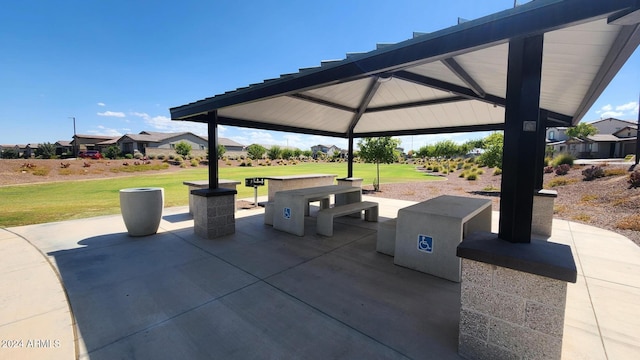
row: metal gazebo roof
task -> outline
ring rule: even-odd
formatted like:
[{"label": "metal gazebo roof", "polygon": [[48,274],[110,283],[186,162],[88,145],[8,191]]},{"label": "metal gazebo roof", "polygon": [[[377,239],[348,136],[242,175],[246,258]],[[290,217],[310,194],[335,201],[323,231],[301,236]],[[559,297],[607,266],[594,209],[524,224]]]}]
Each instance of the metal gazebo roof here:
[{"label": "metal gazebo roof", "polygon": [[504,128],[507,80],[507,59],[510,40],[544,33],[540,105],[547,115],[546,124],[564,126],[577,124],[640,43],[639,14],[640,2],[635,0],[582,1],[578,0],[537,0],[521,6],[429,34],[417,34],[411,39],[397,44],[381,46],[368,53],[347,55],[344,60],[324,62],[319,67],[306,69],[171,109],[171,119],[209,123],[211,112],[217,112],[217,124],[350,138],[358,137],[494,130]]}]

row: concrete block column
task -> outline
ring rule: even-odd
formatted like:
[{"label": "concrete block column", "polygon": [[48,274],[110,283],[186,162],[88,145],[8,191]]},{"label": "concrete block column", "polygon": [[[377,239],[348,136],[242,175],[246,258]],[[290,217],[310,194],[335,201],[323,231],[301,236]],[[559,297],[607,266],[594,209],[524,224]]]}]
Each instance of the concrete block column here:
[{"label": "concrete block column", "polygon": [[204,189],[192,191],[193,199],[194,232],[197,236],[208,239],[213,239],[235,233],[235,220],[234,211],[236,190],[220,188],[216,189]]},{"label": "concrete block column", "polygon": [[540,190],[534,195],[532,213],[532,227],[531,232],[534,234],[551,237],[552,233],[552,224],[555,198],[557,198],[557,191],[551,190]]},{"label": "concrete block column", "polygon": [[471,359],[561,359],[567,288],[567,281],[575,282],[577,275],[570,248],[564,245],[535,240],[528,244],[514,244],[498,239],[496,234],[486,233],[476,233],[458,247],[458,256],[462,257],[461,304],[459,334],[459,355]]}]

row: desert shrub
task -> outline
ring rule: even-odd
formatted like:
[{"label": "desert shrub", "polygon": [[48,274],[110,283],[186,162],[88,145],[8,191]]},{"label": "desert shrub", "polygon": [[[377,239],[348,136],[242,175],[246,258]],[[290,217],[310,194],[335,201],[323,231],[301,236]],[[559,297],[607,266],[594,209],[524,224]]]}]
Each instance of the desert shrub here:
[{"label": "desert shrub", "polygon": [[458,175],[458,177],[463,178],[465,178],[467,174],[468,173],[464,171],[462,172]]},{"label": "desert shrub", "polygon": [[192,159],[190,162],[191,166],[193,167],[197,167],[199,165],[199,161],[196,159]]},{"label": "desert shrub", "polygon": [[494,172],[493,173],[494,176],[501,175],[502,173],[502,169],[500,168],[495,168]]},{"label": "desert shrub", "polygon": [[477,169],[476,173],[479,175],[480,175],[484,174],[484,170],[482,169]]},{"label": "desert shrub", "polygon": [[174,160],[176,156],[177,155],[171,154],[168,156],[169,160]]},{"label": "desert shrub", "polygon": [[627,172],[628,171],[623,168],[613,168],[609,169],[606,169],[604,172],[604,176],[606,177],[611,176],[615,176],[626,175]]},{"label": "desert shrub", "polygon": [[154,160],[156,159],[156,155],[152,155],[154,154],[150,155],[147,157],[149,160]]},{"label": "desert shrub", "polygon": [[627,230],[629,230],[640,231],[640,214],[635,214],[626,217],[617,222],[615,226],[620,229]]},{"label": "desert shrub", "polygon": [[630,184],[629,187],[630,188],[636,188],[640,187],[640,170],[637,170],[632,173],[631,173],[627,182]]},{"label": "desert shrub", "polygon": [[572,219],[579,221],[586,222],[590,222],[591,218],[592,217],[588,215],[583,213],[581,213],[572,217]]},{"label": "desert shrub", "polygon": [[472,181],[477,180],[478,176],[477,173],[473,172],[471,172],[466,176],[466,180]]},{"label": "desert shrub", "polygon": [[591,181],[597,178],[600,178],[605,176],[604,171],[600,166],[591,166],[591,168],[586,169],[582,171],[583,179],[583,181]]},{"label": "desert shrub", "polygon": [[580,202],[590,202],[595,200],[599,197],[597,195],[591,194],[584,194],[581,198]]},{"label": "desert shrub", "polygon": [[573,165],[575,159],[572,155],[565,153],[566,154],[561,154],[554,159],[553,160],[553,165],[558,166],[565,164],[571,166]]},{"label": "desert shrub", "polygon": [[548,186],[552,188],[555,187],[566,185],[570,183],[567,179],[563,178],[555,178],[550,181],[549,180]]},{"label": "desert shrub", "polygon": [[157,157],[158,160],[164,160],[166,157],[166,155],[161,153],[162,154],[158,154]]},{"label": "desert shrub", "polygon": [[44,176],[48,175],[51,169],[47,167],[40,167],[36,169],[34,169],[32,170],[32,174],[38,176]]},{"label": "desert shrub", "polygon": [[440,172],[440,166],[434,166],[433,168],[433,172]]},{"label": "desert shrub", "polygon": [[126,154],[125,154],[124,158],[125,156],[125,158],[130,160],[133,159],[133,155],[129,153],[128,153]]},{"label": "desert shrub", "polygon": [[567,164],[561,164],[555,168],[555,171],[556,175],[560,176],[565,175],[568,173],[571,168],[571,166]]},{"label": "desert shrub", "polygon": [[468,170],[472,168],[473,167],[472,164],[468,163],[467,163],[463,165],[463,169],[466,170]]},{"label": "desert shrub", "polygon": [[139,160],[143,158],[143,157],[142,153],[138,152],[137,152],[132,156],[136,159]]},{"label": "desert shrub", "polygon": [[546,166],[544,169],[544,173],[553,173],[554,171],[554,167],[552,166]]}]

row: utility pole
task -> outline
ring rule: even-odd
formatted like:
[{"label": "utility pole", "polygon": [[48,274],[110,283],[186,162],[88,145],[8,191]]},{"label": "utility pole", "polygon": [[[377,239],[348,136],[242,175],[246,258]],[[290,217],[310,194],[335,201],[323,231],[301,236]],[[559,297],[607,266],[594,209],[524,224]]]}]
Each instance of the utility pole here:
[{"label": "utility pole", "polygon": [[[638,127],[636,130],[636,162],[635,166],[638,166],[638,162],[640,161],[640,110],[638,110]],[[638,103],[640,103],[640,96],[638,96]]]},{"label": "utility pole", "polygon": [[75,117],[70,117],[68,118],[73,119],[73,127],[74,131],[73,142],[73,153],[75,158],[77,158],[77,145],[76,130],[76,126]]}]

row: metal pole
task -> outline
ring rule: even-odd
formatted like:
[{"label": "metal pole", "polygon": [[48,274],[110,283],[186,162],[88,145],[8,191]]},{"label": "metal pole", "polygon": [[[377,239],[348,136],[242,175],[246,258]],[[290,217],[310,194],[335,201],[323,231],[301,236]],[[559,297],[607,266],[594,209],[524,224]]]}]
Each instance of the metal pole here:
[{"label": "metal pole", "polygon": [[75,117],[68,117],[73,120],[74,137],[73,138],[73,149],[74,157],[78,158],[77,157],[77,146],[76,127],[76,121]]},{"label": "metal pole", "polygon": [[[635,165],[637,166],[640,160],[640,109],[638,112],[638,127],[636,130],[636,144],[635,161]],[[640,103],[640,94],[639,96],[639,105]]]}]

